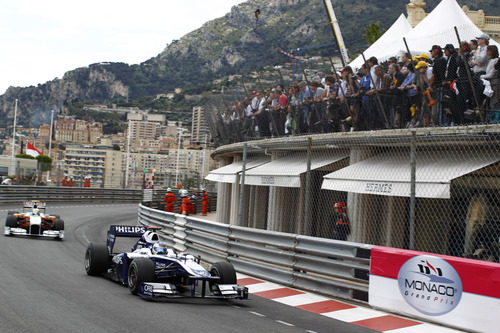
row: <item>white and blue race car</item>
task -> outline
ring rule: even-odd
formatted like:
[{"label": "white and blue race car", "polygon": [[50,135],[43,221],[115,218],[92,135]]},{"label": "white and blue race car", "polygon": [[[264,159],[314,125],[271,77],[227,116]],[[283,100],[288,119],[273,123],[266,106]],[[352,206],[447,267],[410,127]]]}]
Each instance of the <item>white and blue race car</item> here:
[{"label": "white and blue race car", "polygon": [[[129,287],[132,294],[151,299],[189,297],[235,299],[248,299],[248,288],[237,285],[236,273],[232,264],[225,262],[213,263],[209,271],[200,265],[201,258],[186,253],[177,253],[160,240],[155,228],[149,228],[142,226],[130,226],[112,225],[107,233],[107,245],[90,243],[85,253],[85,268],[88,275],[103,276]],[[140,237],[129,252],[114,253],[115,241],[121,237]]]},{"label": "white and blue race car", "polygon": [[52,238],[60,240],[64,239],[64,222],[59,215],[49,215],[45,213],[46,207],[46,203],[35,200],[25,201],[24,203],[22,212],[8,212],[4,228],[4,235],[8,236],[15,235],[22,235],[44,237]]}]

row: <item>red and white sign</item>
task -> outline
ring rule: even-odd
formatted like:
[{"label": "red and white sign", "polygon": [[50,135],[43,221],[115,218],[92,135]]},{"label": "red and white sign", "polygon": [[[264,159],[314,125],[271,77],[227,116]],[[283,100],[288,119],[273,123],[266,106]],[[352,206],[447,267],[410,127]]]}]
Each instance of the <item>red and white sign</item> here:
[{"label": "red and white sign", "polygon": [[39,150],[37,150],[28,140],[26,150],[26,154],[31,156],[36,157],[42,154],[41,153]]},{"label": "red and white sign", "polygon": [[498,332],[498,328],[500,308],[500,264],[469,259],[376,246],[371,250],[371,260],[369,290],[369,304],[375,307],[463,329],[484,332]]}]

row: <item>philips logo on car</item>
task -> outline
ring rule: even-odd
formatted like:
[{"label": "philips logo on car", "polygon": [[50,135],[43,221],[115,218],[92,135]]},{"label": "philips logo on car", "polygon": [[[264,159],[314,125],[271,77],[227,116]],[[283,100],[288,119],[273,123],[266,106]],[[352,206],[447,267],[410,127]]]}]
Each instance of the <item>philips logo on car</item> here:
[{"label": "philips logo on car", "polygon": [[446,261],[438,257],[426,255],[421,255],[412,258],[406,261],[399,271],[398,278],[398,284],[402,296],[408,304],[418,311],[427,315],[436,316],[445,314],[456,308],[460,301],[463,289],[461,280],[455,269]]},{"label": "philips logo on car", "polygon": [[116,232],[121,233],[143,233],[146,231],[145,227],[135,226],[116,226],[115,229]]}]

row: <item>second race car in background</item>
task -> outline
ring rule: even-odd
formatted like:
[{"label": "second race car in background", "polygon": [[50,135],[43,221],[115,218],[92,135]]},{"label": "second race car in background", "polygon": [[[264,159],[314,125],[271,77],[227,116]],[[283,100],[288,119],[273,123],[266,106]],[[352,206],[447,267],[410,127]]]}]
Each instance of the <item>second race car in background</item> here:
[{"label": "second race car in background", "polygon": [[13,235],[23,235],[45,237],[57,239],[61,240],[64,239],[64,222],[59,215],[49,215],[45,213],[46,207],[46,203],[35,200],[24,202],[23,208],[23,212],[8,212],[4,228],[4,235],[8,236]]}]

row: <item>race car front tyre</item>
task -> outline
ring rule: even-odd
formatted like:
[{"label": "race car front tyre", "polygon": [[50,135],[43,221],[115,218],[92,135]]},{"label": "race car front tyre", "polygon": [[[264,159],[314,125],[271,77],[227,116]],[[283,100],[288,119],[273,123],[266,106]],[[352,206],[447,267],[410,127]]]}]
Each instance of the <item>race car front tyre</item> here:
[{"label": "race car front tyre", "polygon": [[11,216],[7,216],[5,226],[8,227],[12,228],[16,228],[18,227],[17,218],[16,216],[10,215]]},{"label": "race car front tyre", "polygon": [[53,230],[54,228],[54,230],[59,231],[64,230],[64,221],[62,219],[58,218],[54,220]]},{"label": "race car front tyre", "polygon": [[216,262],[211,266],[210,273],[213,276],[217,276],[221,279],[216,283],[221,284],[235,284],[237,283],[236,272],[232,264],[228,262]]},{"label": "race car front tyre", "polygon": [[96,276],[101,274],[107,271],[110,266],[110,255],[109,257],[107,246],[103,244],[97,244],[89,243],[88,247],[85,254],[85,269],[88,275]]},{"label": "race car front tyre", "polygon": [[129,267],[128,274],[128,285],[130,290],[132,294],[136,295],[139,291],[142,282],[153,282],[157,279],[155,279],[154,265],[153,261],[147,258],[137,258],[132,261]]}]

